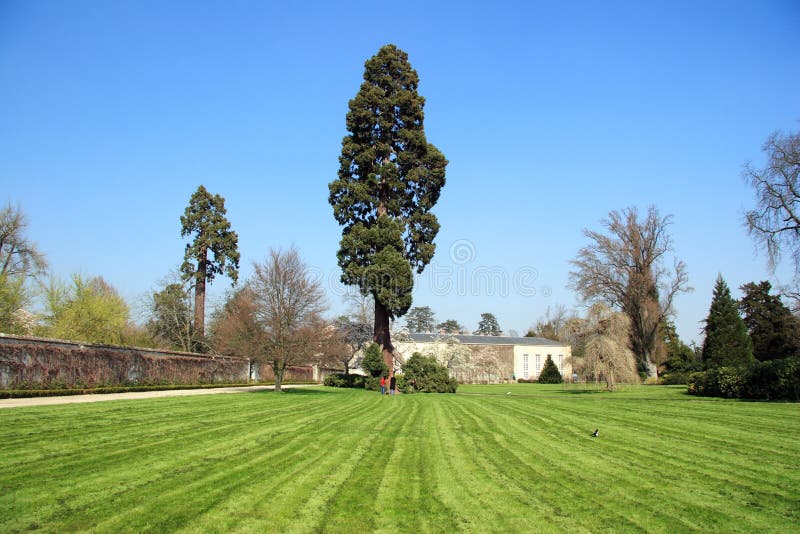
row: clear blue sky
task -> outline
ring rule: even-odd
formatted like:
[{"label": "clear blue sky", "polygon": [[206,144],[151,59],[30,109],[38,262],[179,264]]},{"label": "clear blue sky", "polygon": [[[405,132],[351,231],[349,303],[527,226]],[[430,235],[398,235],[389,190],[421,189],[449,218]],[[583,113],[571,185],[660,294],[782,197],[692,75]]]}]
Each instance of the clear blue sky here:
[{"label": "clear blue sky", "polygon": [[[331,314],[343,310],[335,256],[340,234],[327,201],[327,185],[336,175],[347,104],[360,86],[365,61],[387,42],[405,49],[421,78],[420,91],[426,98],[426,135],[449,159],[447,182],[436,211],[442,226],[434,264],[417,282],[414,305],[431,305],[440,320],[453,318],[474,329],[482,312],[493,311],[503,328],[523,332],[551,304],[578,304],[567,287],[569,262],[585,243],[582,228],[597,229],[609,210],[652,205],[675,217],[671,230],[677,256],[686,262],[694,292],[677,299],[679,334],[695,340],[708,309],[714,279],[720,271],[738,296],[739,285],[771,276],[740,223],[754,196],[739,176],[745,160],[763,164],[762,143],[773,130],[797,130],[800,113],[800,6],[797,1],[729,2],[329,2],[0,1],[0,201],[19,204],[30,219],[30,236],[46,254],[55,274],[102,275],[134,304],[182,261],[179,217],[198,184],[225,197],[230,219],[240,238],[243,277],[273,247],[296,246],[330,289]],[[219,278],[211,288],[218,299],[229,282]]]}]

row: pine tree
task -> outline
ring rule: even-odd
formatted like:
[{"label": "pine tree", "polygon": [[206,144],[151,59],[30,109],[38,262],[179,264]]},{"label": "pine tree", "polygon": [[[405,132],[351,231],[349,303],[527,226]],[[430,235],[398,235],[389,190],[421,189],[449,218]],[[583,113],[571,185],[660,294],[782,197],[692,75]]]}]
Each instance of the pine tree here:
[{"label": "pine tree", "polygon": [[726,367],[746,367],[754,363],[752,348],[752,343],[744,323],[738,312],[736,301],[731,296],[729,288],[722,277],[718,275],[713,293],[712,301],[704,329],[705,335],[702,352],[704,363],[707,368]]},{"label": "pine tree", "polygon": [[771,285],[768,281],[763,281],[757,284],[753,283],[744,284],[741,288],[744,294],[739,303],[739,307],[744,316],[744,321],[753,343],[753,353],[755,358],[760,361],[779,359],[797,355],[800,350],[800,322],[782,302],[780,296],[770,294]]},{"label": "pine tree", "polygon": [[412,304],[413,270],[421,273],[432,258],[435,250],[433,241],[439,230],[439,223],[431,211],[445,182],[446,159],[440,151],[426,140],[423,122],[424,98],[417,93],[418,75],[409,63],[407,54],[393,45],[387,45],[365,63],[364,80],[355,98],[350,101],[346,121],[348,133],[343,139],[338,178],[329,184],[329,199],[336,220],[344,229],[337,256],[344,284],[358,286],[363,295],[372,295],[375,301],[374,341],[382,346],[384,360],[391,365],[393,350],[389,328],[390,321],[405,314]]},{"label": "pine tree", "polygon": [[436,325],[436,328],[442,332],[448,334],[459,334],[463,330],[463,326],[456,320],[452,319],[448,319]]},{"label": "pine tree", "polygon": [[[184,260],[181,269],[184,280],[193,280],[195,291],[194,333],[201,340],[204,336],[206,284],[211,282],[217,274],[226,274],[235,285],[238,278],[239,259],[238,244],[238,236],[231,228],[230,222],[225,217],[226,211],[223,198],[218,195],[211,195],[202,184],[190,198],[190,202],[181,218],[181,237],[194,236],[192,242],[186,245]],[[213,254],[212,260],[208,256],[209,252]]]},{"label": "pine tree", "polygon": [[498,336],[502,335],[502,331],[496,318],[492,313],[482,313],[478,328],[474,333],[476,335],[485,335]]},{"label": "pine tree", "polygon": [[558,384],[563,383],[563,378],[557,367],[553,361],[550,355],[548,355],[543,368],[538,377],[538,382],[542,384]]},{"label": "pine tree", "polygon": [[426,306],[422,307],[414,307],[410,309],[406,317],[406,325],[410,333],[429,333],[434,331],[435,323],[435,319],[434,314],[430,307]]}]

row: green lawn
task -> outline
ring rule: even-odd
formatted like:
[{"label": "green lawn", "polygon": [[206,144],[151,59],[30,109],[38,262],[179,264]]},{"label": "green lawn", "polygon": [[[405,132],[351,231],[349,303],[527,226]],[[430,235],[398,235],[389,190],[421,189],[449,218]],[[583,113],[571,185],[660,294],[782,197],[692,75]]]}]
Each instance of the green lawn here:
[{"label": "green lawn", "polygon": [[[0,410],[0,533],[33,530],[119,532],[158,531],[332,532],[393,531],[517,531],[796,532],[800,521],[800,405],[743,402],[689,397],[673,387],[633,387],[613,394],[554,386],[516,384],[507,386],[461,386],[457,395],[407,395],[381,398],[378,393],[318,387],[281,394],[269,392],[170,398]],[[600,438],[589,437],[599,427]]]}]

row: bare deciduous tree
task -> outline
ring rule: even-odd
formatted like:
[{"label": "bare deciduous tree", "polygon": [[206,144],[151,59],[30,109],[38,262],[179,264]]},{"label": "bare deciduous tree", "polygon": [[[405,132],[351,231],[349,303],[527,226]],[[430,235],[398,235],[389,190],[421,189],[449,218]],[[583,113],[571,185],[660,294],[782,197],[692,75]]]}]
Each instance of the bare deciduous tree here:
[{"label": "bare deciduous tree", "polygon": [[291,364],[308,362],[319,352],[322,326],[321,314],[325,309],[323,292],[319,282],[312,277],[307,266],[302,260],[294,247],[285,252],[272,250],[264,263],[254,263],[254,273],[248,285],[253,295],[256,323],[262,329],[266,361],[272,364],[275,377],[275,390],[279,391],[286,368]]},{"label": "bare deciduous tree", "polygon": [[661,358],[659,347],[659,328],[664,319],[673,313],[673,301],[677,294],[690,290],[685,264],[674,257],[671,269],[666,267],[667,254],[672,251],[672,241],[666,230],[671,223],[671,216],[661,217],[655,207],[650,207],[644,220],[640,221],[636,208],[627,208],[620,212],[612,211],[603,223],[609,235],[584,229],[584,234],[592,242],[580,250],[576,259],[571,262],[575,269],[570,274],[571,285],[586,302],[602,302],[625,313],[630,320],[630,347],[636,356],[639,367],[650,376],[657,376],[657,364]]},{"label": "bare deciduous tree", "polygon": [[292,365],[318,363],[329,356],[324,350],[324,344],[328,338],[328,330],[320,317],[324,309],[324,296],[319,282],[313,279],[296,249],[292,248],[285,252],[272,250],[264,263],[254,263],[254,272],[243,288],[235,292],[213,319],[212,328],[215,349],[219,352],[246,358],[271,365],[275,376],[275,390],[280,391],[286,369]]},{"label": "bare deciduous tree", "polygon": [[526,337],[542,337],[548,339],[559,341],[564,341],[565,327],[572,314],[564,305],[558,304],[554,306],[548,305],[543,316],[538,319],[528,330]]},{"label": "bare deciduous tree", "polygon": [[743,174],[745,179],[755,190],[757,198],[756,207],[745,214],[745,224],[749,233],[758,244],[766,248],[770,268],[773,270],[782,257],[783,248],[787,248],[792,259],[796,276],[800,276],[800,183],[800,132],[785,134],[773,132],[762,147],[768,158],[766,166],[762,169],[754,169],[750,163],[746,164]]},{"label": "bare deciduous tree", "polygon": [[338,353],[337,363],[341,363],[344,366],[345,374],[349,374],[349,370],[354,361],[357,354],[365,349],[373,339],[373,327],[368,323],[343,317],[336,320],[333,325],[335,332],[332,333],[329,347],[325,349],[328,352]]},{"label": "bare deciduous tree", "polygon": [[31,322],[24,308],[29,305],[33,297],[33,291],[29,282],[43,274],[47,267],[44,257],[26,235],[28,223],[21,210],[9,204],[0,211],[0,331],[8,333],[32,334]]},{"label": "bare deciduous tree", "polygon": [[25,233],[29,223],[21,210],[9,204],[0,211],[0,278],[9,278],[21,275],[26,276],[37,276],[43,274],[47,267],[45,259],[34,244],[26,237]]}]

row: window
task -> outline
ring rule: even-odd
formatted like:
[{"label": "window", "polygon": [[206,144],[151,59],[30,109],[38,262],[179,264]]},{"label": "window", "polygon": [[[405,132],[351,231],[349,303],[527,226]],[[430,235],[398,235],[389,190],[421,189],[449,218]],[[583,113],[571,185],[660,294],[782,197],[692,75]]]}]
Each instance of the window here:
[{"label": "window", "polygon": [[536,367],[537,375],[541,368],[541,355],[537,354],[536,357]]},{"label": "window", "polygon": [[563,371],[563,355],[558,355],[558,363],[559,369],[562,373]]},{"label": "window", "polygon": [[523,377],[524,379],[528,379],[529,375],[529,358],[528,354],[524,354],[523,357]]}]

